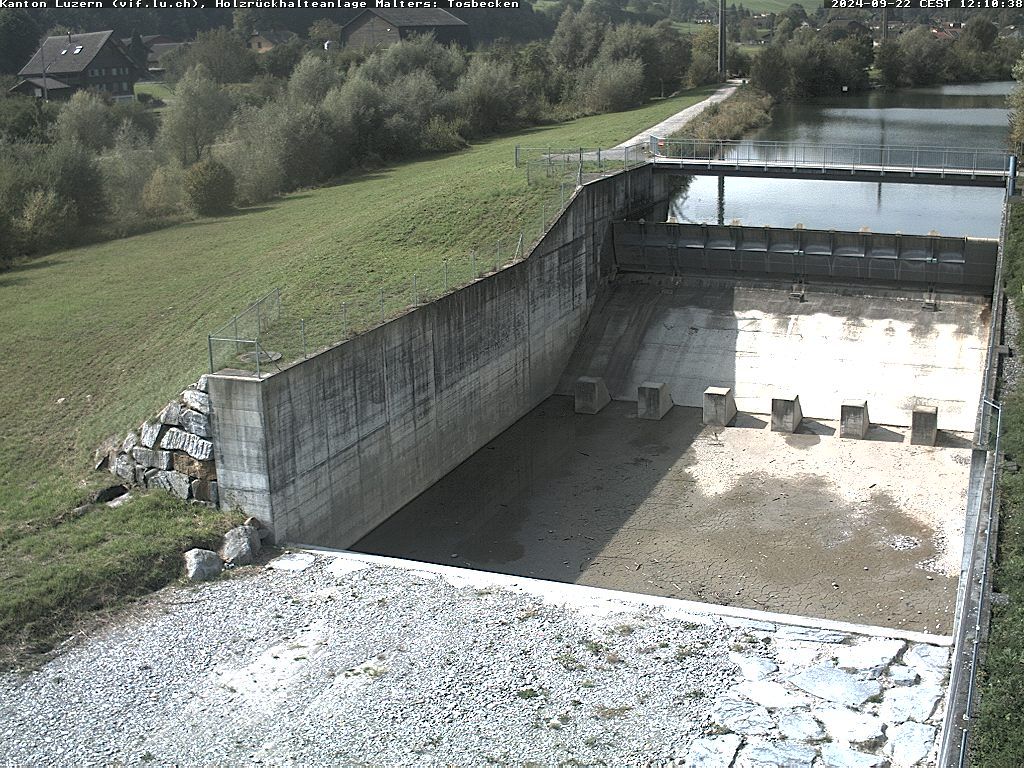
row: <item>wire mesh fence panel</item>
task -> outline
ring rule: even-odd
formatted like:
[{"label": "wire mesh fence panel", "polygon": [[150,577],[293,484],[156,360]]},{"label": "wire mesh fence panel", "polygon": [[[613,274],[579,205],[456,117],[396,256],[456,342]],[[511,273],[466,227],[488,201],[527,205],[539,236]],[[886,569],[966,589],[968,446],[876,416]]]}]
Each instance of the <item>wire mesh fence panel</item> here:
[{"label": "wire mesh fence panel", "polygon": [[[332,308],[306,316],[289,309],[280,289],[275,289],[234,316],[209,335],[207,339],[210,371],[230,370],[258,376],[268,375],[425,304],[523,259],[546,232],[575,194],[580,170],[577,153],[577,166],[571,181],[551,176],[550,183],[540,186],[531,197],[530,203],[538,211],[536,223],[527,221],[522,229],[449,255],[430,264],[409,270],[398,278],[378,287],[363,288],[359,293],[340,301]],[[552,168],[563,164],[549,163]]]}]

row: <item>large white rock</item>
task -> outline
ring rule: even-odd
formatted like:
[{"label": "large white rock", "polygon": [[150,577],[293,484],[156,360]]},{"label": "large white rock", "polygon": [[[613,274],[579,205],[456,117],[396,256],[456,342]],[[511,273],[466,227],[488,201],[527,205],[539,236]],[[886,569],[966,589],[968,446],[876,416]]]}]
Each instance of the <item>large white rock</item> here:
[{"label": "large white rock", "polygon": [[833,743],[821,745],[821,758],[823,768],[881,768],[889,763],[884,756],[875,755],[850,749]]},{"label": "large white rock", "polygon": [[171,428],[163,437],[160,444],[165,450],[182,450],[197,460],[207,460],[213,457],[213,443],[196,435],[190,434],[178,428]]},{"label": "large white rock", "polygon": [[918,673],[906,665],[900,664],[894,664],[889,667],[888,674],[889,683],[893,686],[906,686],[915,685],[919,679]]},{"label": "large white rock", "polygon": [[172,470],[170,471],[158,470],[153,473],[146,472],[146,483],[149,488],[158,488],[166,490],[178,497],[182,499],[188,499],[190,495],[190,480],[187,476]]},{"label": "large white rock", "polygon": [[209,550],[194,548],[184,554],[186,577],[191,581],[201,581],[213,578],[222,572],[222,562],[218,554]]},{"label": "large white rock", "polygon": [[731,690],[730,694],[738,694],[762,706],[770,709],[789,708],[807,705],[810,701],[809,697],[792,691],[780,683],[764,680],[744,681]]},{"label": "large white rock", "polygon": [[727,734],[718,736],[695,739],[690,745],[685,763],[686,768],[729,768],[731,767],[743,738],[735,734]]},{"label": "large white rock", "polygon": [[821,724],[807,712],[799,710],[779,713],[778,720],[779,730],[786,739],[798,741],[817,741],[825,738],[826,733]]},{"label": "large white rock", "polygon": [[876,680],[860,680],[852,675],[830,666],[815,666],[794,675],[789,678],[792,683],[801,689],[817,697],[852,707],[860,707],[866,700],[879,694],[882,688]]},{"label": "large white rock", "polygon": [[737,768],[779,768],[783,766],[787,768],[811,768],[817,753],[815,748],[803,745],[779,743],[746,746],[740,753],[735,764]]},{"label": "large white rock", "polygon": [[237,566],[251,564],[260,551],[261,545],[257,530],[253,526],[242,525],[229,530],[224,537],[224,542],[220,552],[221,558],[226,562]]},{"label": "large white rock", "polygon": [[941,682],[946,678],[949,668],[950,649],[946,647],[933,646],[925,644],[917,644],[908,649],[903,658],[903,663],[909,666],[919,673],[923,679],[936,682]]},{"label": "large white rock", "polygon": [[935,742],[936,730],[933,726],[912,722],[908,722],[888,729],[887,733],[888,739],[886,750],[892,760],[893,768],[908,768],[919,765],[930,754]]},{"label": "large white rock", "polygon": [[315,557],[312,553],[298,552],[296,553],[289,553],[278,557],[268,563],[266,567],[273,570],[294,571],[303,571],[312,566],[315,562]]},{"label": "large white rock", "polygon": [[811,709],[811,714],[824,724],[830,738],[837,743],[868,747],[874,747],[883,740],[883,721],[875,716],[854,711],[845,707],[830,706]]},{"label": "large white rock", "polygon": [[192,388],[182,391],[182,399],[188,407],[204,414],[209,414],[211,409],[211,402],[208,394]]},{"label": "large white rock", "polygon": [[830,630],[801,627],[790,626],[780,628],[777,633],[778,640],[793,640],[826,643],[832,644],[845,642],[849,637],[848,633]]},{"label": "large white rock", "polygon": [[192,434],[202,437],[210,437],[212,433],[209,418],[208,416],[197,411],[187,410],[182,411],[179,417],[179,424],[182,429]]},{"label": "large white rock", "polygon": [[125,453],[130,453],[132,449],[139,444],[139,439],[137,433],[131,432],[126,435],[122,445],[121,451]]},{"label": "large white rock", "polygon": [[841,669],[866,673],[868,677],[877,678],[884,672],[906,645],[905,641],[881,638],[873,638],[854,645],[840,647],[836,649],[835,656],[837,660],[837,666]]},{"label": "large white rock", "polygon": [[131,456],[124,454],[118,454],[114,460],[112,467],[112,473],[126,482],[131,483],[135,483],[135,461]]},{"label": "large white rock", "polygon": [[159,423],[172,426],[177,426],[180,413],[182,409],[180,403],[176,401],[172,401],[162,410],[158,417]]},{"label": "large white rock", "polygon": [[154,468],[166,470],[171,469],[172,459],[172,455],[170,452],[140,447],[137,447],[132,450],[132,456],[137,463],[149,468]]},{"label": "large white rock", "polygon": [[923,683],[920,685],[890,689],[884,694],[879,713],[880,717],[889,723],[896,724],[911,720],[921,722],[927,721],[932,715],[944,691],[939,686],[929,683]]},{"label": "large white rock", "polygon": [[763,707],[741,700],[728,698],[718,700],[712,710],[711,715],[713,722],[735,733],[747,735],[763,735],[769,733],[774,726],[774,722],[769,712]]},{"label": "large white rock", "polygon": [[142,447],[152,449],[156,444],[160,436],[160,433],[163,426],[159,421],[148,421],[140,427],[140,439]]},{"label": "large white rock", "polygon": [[730,661],[739,667],[741,675],[748,680],[759,680],[763,679],[772,672],[778,670],[778,666],[774,663],[764,658],[747,656],[734,652],[729,652],[728,656]]}]

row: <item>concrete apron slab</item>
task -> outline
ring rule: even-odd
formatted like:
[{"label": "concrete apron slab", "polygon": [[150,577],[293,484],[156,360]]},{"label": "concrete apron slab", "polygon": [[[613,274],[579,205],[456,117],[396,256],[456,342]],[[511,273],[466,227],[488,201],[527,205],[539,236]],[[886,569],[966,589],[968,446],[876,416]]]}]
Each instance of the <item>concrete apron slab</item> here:
[{"label": "concrete apron slab", "polygon": [[552,604],[568,606],[593,614],[609,615],[635,607],[658,608],[669,618],[706,623],[718,617],[731,626],[749,626],[754,629],[775,629],[789,627],[908,641],[942,647],[952,647],[953,636],[935,634],[713,604],[504,574],[413,560],[360,553],[343,550],[306,546],[301,551],[332,558],[351,566],[352,571],[364,566],[387,567],[439,576],[457,587],[499,587],[538,597]]}]

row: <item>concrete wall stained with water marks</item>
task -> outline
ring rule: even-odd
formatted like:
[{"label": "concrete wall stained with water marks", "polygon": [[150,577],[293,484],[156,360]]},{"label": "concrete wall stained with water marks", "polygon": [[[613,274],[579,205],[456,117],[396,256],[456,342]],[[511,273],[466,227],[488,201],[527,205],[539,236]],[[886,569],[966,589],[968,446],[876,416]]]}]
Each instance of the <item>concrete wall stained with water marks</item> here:
[{"label": "concrete wall stained with water marks", "polygon": [[451,470],[552,393],[585,325],[602,277],[602,264],[610,264],[610,221],[630,215],[644,215],[647,207],[668,198],[663,183],[647,166],[584,185],[528,258],[307,360],[260,380],[227,375],[210,376],[222,506],[238,506],[272,526],[277,542],[351,544]]}]

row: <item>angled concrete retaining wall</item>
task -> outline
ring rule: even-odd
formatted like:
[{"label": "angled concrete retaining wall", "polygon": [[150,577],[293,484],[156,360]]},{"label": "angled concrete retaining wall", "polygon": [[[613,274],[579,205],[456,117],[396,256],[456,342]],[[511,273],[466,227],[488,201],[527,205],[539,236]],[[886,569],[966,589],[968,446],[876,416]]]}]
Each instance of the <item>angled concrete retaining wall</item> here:
[{"label": "angled concrete retaining wall", "polygon": [[610,265],[610,221],[643,211],[668,197],[663,181],[646,166],[583,186],[537,247],[522,261],[344,343],[261,380],[218,374],[210,377],[221,502],[224,507],[240,506],[273,529],[275,540],[343,547],[350,545],[475,452],[552,393],[585,324],[606,266]]}]

